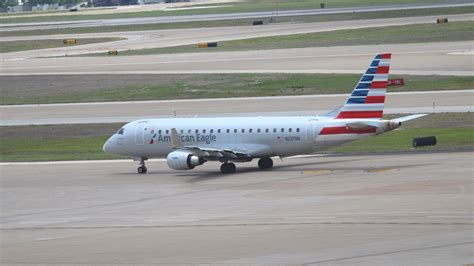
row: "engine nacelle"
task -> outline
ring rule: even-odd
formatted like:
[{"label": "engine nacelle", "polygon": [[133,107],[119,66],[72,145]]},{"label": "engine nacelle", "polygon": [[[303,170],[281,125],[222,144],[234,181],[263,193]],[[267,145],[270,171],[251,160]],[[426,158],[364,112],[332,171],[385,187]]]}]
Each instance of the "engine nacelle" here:
[{"label": "engine nacelle", "polygon": [[398,121],[390,120],[384,120],[379,122],[381,123],[377,129],[377,134],[379,134],[396,129],[402,125],[402,122]]},{"label": "engine nacelle", "polygon": [[168,154],[167,159],[167,163],[170,168],[176,170],[187,170],[192,169],[196,166],[203,164],[205,161],[204,159],[197,156],[191,153],[184,151],[177,150],[179,151],[174,151]]}]

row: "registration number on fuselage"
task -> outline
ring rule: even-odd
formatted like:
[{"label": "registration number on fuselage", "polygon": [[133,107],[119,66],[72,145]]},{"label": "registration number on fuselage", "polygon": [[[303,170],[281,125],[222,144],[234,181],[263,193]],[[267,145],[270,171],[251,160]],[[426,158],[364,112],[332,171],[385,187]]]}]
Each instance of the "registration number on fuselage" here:
[{"label": "registration number on fuselage", "polygon": [[299,141],[301,140],[299,136],[288,136],[284,138],[286,142],[287,141]]}]

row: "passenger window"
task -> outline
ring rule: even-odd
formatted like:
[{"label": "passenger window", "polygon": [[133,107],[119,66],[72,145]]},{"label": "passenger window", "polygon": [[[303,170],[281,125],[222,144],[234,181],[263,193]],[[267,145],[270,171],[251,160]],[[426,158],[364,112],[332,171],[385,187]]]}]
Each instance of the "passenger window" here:
[{"label": "passenger window", "polygon": [[266,130],[265,128],[265,132],[268,133],[269,131],[268,127]]},{"label": "passenger window", "polygon": [[165,134],[169,134],[169,130],[166,130]]},{"label": "passenger window", "polygon": [[281,132],[284,132],[284,128],[281,128]]},{"label": "passenger window", "polygon": [[196,135],[199,131],[200,130],[196,129],[195,131]]},{"label": "passenger window", "polygon": [[237,129],[234,129],[234,133],[237,133]]},{"label": "passenger window", "polygon": [[292,128],[289,128],[289,132],[291,133],[292,132]]},{"label": "passenger window", "polygon": [[257,129],[257,133],[260,133],[262,131],[259,129]]},{"label": "passenger window", "polygon": [[191,133],[191,129],[188,129],[188,134],[190,134]]},{"label": "passenger window", "polygon": [[226,133],[230,133],[230,129],[228,129],[227,128]]},{"label": "passenger window", "polygon": [[245,129],[241,129],[241,133],[245,133]]},{"label": "passenger window", "polygon": [[183,134],[184,132],[183,128],[182,130],[181,128],[180,133]]},{"label": "passenger window", "polygon": [[213,133],[215,131],[212,129],[211,128],[210,133]]},{"label": "passenger window", "polygon": [[221,129],[217,129],[219,130],[216,132],[221,133]]},{"label": "passenger window", "polygon": [[298,128],[297,127],[296,132],[300,132],[300,129]]},{"label": "passenger window", "polygon": [[252,133],[252,129],[249,129],[249,133]]},{"label": "passenger window", "polygon": [[123,135],[124,133],[124,128],[121,128],[121,130],[120,128],[116,134]]},{"label": "passenger window", "polygon": [[206,133],[206,129],[202,129],[204,130],[201,132]]},{"label": "passenger window", "polygon": [[275,128],[274,127],[273,132],[276,132],[278,130]]},{"label": "passenger window", "polygon": [[162,132],[162,130],[158,130],[158,134],[161,134]]}]

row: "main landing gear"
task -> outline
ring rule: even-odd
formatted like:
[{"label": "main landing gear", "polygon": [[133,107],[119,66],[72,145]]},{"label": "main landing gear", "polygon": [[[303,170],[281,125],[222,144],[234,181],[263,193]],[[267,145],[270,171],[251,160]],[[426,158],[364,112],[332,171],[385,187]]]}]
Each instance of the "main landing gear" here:
[{"label": "main landing gear", "polygon": [[[236,172],[236,167],[234,163],[225,162],[220,166],[221,173],[225,174],[234,173]],[[258,167],[263,170],[269,169],[273,167],[273,160],[270,158],[260,158],[258,162]]]},{"label": "main landing gear", "polygon": [[221,172],[221,173],[225,174],[230,173],[235,173],[236,171],[236,167],[234,163],[230,163],[226,162],[222,164],[220,168]]},{"label": "main landing gear", "polygon": [[273,166],[273,160],[270,158],[262,158],[260,159],[259,159],[258,163],[258,167],[263,170],[272,168]]},{"label": "main landing gear", "polygon": [[140,174],[144,174],[147,173],[147,169],[145,165],[145,162],[146,158],[140,158],[139,161],[140,166],[137,168],[137,172]]}]

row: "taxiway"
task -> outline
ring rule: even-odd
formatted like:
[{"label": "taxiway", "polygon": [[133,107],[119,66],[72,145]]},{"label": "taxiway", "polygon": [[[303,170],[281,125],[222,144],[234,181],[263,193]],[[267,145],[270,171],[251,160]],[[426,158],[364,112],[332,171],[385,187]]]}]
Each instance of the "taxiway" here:
[{"label": "taxiway", "polygon": [[[311,115],[322,115],[340,106],[347,100],[348,94],[338,94],[334,95],[314,95],[240,98],[179,100],[91,103],[56,104],[32,105],[9,105],[0,106],[1,117],[0,126],[22,125],[67,124],[124,122],[140,119],[170,117],[175,115],[179,117],[200,116],[220,116]],[[427,91],[388,93],[384,111],[385,114],[459,112],[473,111],[472,100],[474,96],[474,90],[462,90],[452,91]]]},{"label": "taxiway", "polygon": [[164,162],[150,162],[148,175],[135,174],[136,163],[123,161],[7,164],[1,164],[1,247],[1,262],[5,264],[148,264],[222,263],[253,264],[383,265],[395,263],[405,265],[459,265],[472,263],[474,246],[473,209],[472,152],[456,153],[421,153],[386,155],[309,157],[276,161],[273,171],[258,171],[254,163],[238,165],[238,173],[224,176],[218,172],[218,164],[210,163],[191,171],[181,172],[169,170]]}]

